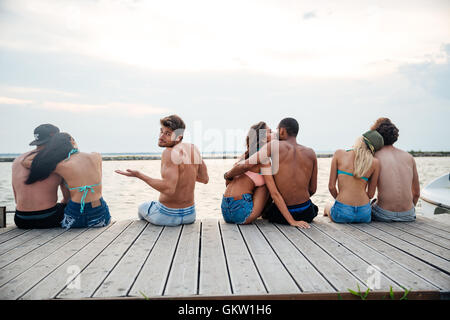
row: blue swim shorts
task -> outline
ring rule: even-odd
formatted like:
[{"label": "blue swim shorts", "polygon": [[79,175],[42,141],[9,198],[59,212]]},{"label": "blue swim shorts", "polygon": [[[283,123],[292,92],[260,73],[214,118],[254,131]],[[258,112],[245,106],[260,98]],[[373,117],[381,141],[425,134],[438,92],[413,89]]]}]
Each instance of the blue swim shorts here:
[{"label": "blue swim shorts", "polygon": [[229,223],[243,224],[250,215],[253,209],[253,201],[252,194],[247,193],[242,195],[242,199],[236,200],[232,197],[227,197],[223,196],[221,207],[223,217],[226,222]]},{"label": "blue swim shorts", "polygon": [[169,208],[157,201],[152,201],[141,204],[138,209],[138,215],[140,219],[144,219],[151,223],[156,225],[167,226],[176,226],[184,224],[190,224],[195,221],[196,217],[195,205],[185,208]]},{"label": "blue swim shorts", "polygon": [[333,221],[339,223],[369,223],[371,220],[371,207],[370,203],[362,206],[352,206],[344,204],[336,200],[334,204],[331,209],[331,213],[330,214]]}]

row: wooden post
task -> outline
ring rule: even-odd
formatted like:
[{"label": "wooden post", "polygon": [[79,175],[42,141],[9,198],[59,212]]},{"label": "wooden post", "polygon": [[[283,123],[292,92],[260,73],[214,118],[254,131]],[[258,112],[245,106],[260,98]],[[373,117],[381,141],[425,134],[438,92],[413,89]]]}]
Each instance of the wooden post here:
[{"label": "wooden post", "polygon": [[6,208],[5,206],[1,206],[0,209],[0,228],[2,228],[6,227]]}]

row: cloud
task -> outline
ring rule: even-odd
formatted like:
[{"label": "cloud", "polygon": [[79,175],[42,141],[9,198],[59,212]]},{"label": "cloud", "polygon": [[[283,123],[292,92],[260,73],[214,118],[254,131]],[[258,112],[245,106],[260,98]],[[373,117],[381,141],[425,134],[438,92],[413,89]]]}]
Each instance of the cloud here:
[{"label": "cloud", "polygon": [[31,100],[19,99],[15,98],[5,97],[0,96],[0,105],[27,105],[33,103],[33,101]]},{"label": "cloud", "polygon": [[450,43],[441,45],[441,53],[428,57],[428,61],[421,63],[413,63],[402,65],[399,69],[400,73],[409,79],[413,85],[431,93],[437,97],[450,100]]},{"label": "cloud", "polygon": [[10,92],[15,94],[28,95],[55,95],[67,97],[79,97],[79,94],[59,90],[43,88],[30,87],[10,86],[0,86],[0,90]]},{"label": "cloud", "polygon": [[[0,23],[0,46],[35,52],[70,53],[165,72],[232,72],[247,71],[282,76],[344,77],[365,77],[395,72],[397,66],[419,56],[436,51],[437,43],[449,38],[450,34],[448,20],[449,5],[444,2],[431,6],[421,4],[397,1],[385,4],[382,8],[370,9],[370,18],[366,15],[367,5],[358,1],[340,1],[338,6],[318,2],[314,11],[310,10],[311,4],[289,1],[292,5],[284,6],[277,1],[244,2],[237,0],[222,2],[201,0],[183,1],[149,1],[143,2],[107,1],[61,1],[43,0],[39,1],[7,0],[3,2],[4,11]],[[396,66],[370,68],[370,61],[397,60]],[[309,58],[299,57],[287,61],[281,57],[292,52],[302,52],[306,50],[311,54]],[[317,12],[330,12],[334,13],[325,19],[317,19]],[[277,56],[265,54],[274,48],[281,53]],[[314,23],[301,23],[304,19]]]},{"label": "cloud", "polygon": [[306,20],[316,18],[317,16],[315,12],[316,11],[310,11],[303,14],[303,20]]},{"label": "cloud", "polygon": [[129,116],[139,116],[161,114],[169,112],[171,111],[166,108],[156,107],[144,104],[126,103],[120,103],[116,102],[103,104],[94,104],[76,103],[68,102],[46,101],[36,107],[57,111],[62,111],[74,113],[94,113],[99,114],[103,113],[112,114],[121,114]]}]

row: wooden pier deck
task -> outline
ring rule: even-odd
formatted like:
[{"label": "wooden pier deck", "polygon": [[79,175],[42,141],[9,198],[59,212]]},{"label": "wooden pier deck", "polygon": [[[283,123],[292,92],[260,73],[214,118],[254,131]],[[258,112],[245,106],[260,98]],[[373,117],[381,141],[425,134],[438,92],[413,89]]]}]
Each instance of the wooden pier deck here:
[{"label": "wooden pier deck", "polygon": [[42,299],[138,297],[160,298],[169,297],[200,298],[215,297],[243,298],[274,297],[295,298],[307,294],[329,294],[328,297],[338,297],[338,292],[348,292],[348,289],[365,291],[368,285],[379,285],[374,291],[389,292],[391,285],[394,291],[401,292],[406,288],[416,292],[431,292],[435,298],[447,296],[450,290],[450,231],[448,227],[423,217],[412,223],[377,223],[350,225],[334,224],[319,216],[308,230],[260,221],[251,225],[239,226],[226,223],[222,220],[200,220],[191,225],[175,227],[161,227],[137,220],[118,221],[105,228],[93,229],[71,229],[23,230],[12,227],[0,229],[0,299]]}]

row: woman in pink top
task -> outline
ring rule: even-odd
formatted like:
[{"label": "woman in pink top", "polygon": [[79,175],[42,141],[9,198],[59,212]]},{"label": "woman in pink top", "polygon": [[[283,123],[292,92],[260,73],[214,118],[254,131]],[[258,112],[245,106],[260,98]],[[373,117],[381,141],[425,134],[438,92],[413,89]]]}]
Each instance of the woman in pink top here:
[{"label": "woman in pink top", "polygon": [[[261,214],[268,200],[270,195],[282,212],[288,210],[275,184],[272,174],[270,164],[260,164],[252,168],[252,171],[248,171],[241,175],[237,176],[232,179],[227,179],[225,192],[223,196],[221,207],[223,217],[226,222],[240,224],[249,224],[256,220]],[[251,127],[246,139],[247,150],[243,156],[238,160],[247,159],[253,154],[257,152],[262,146],[271,141],[272,133],[270,129],[265,122],[259,122]]]}]

